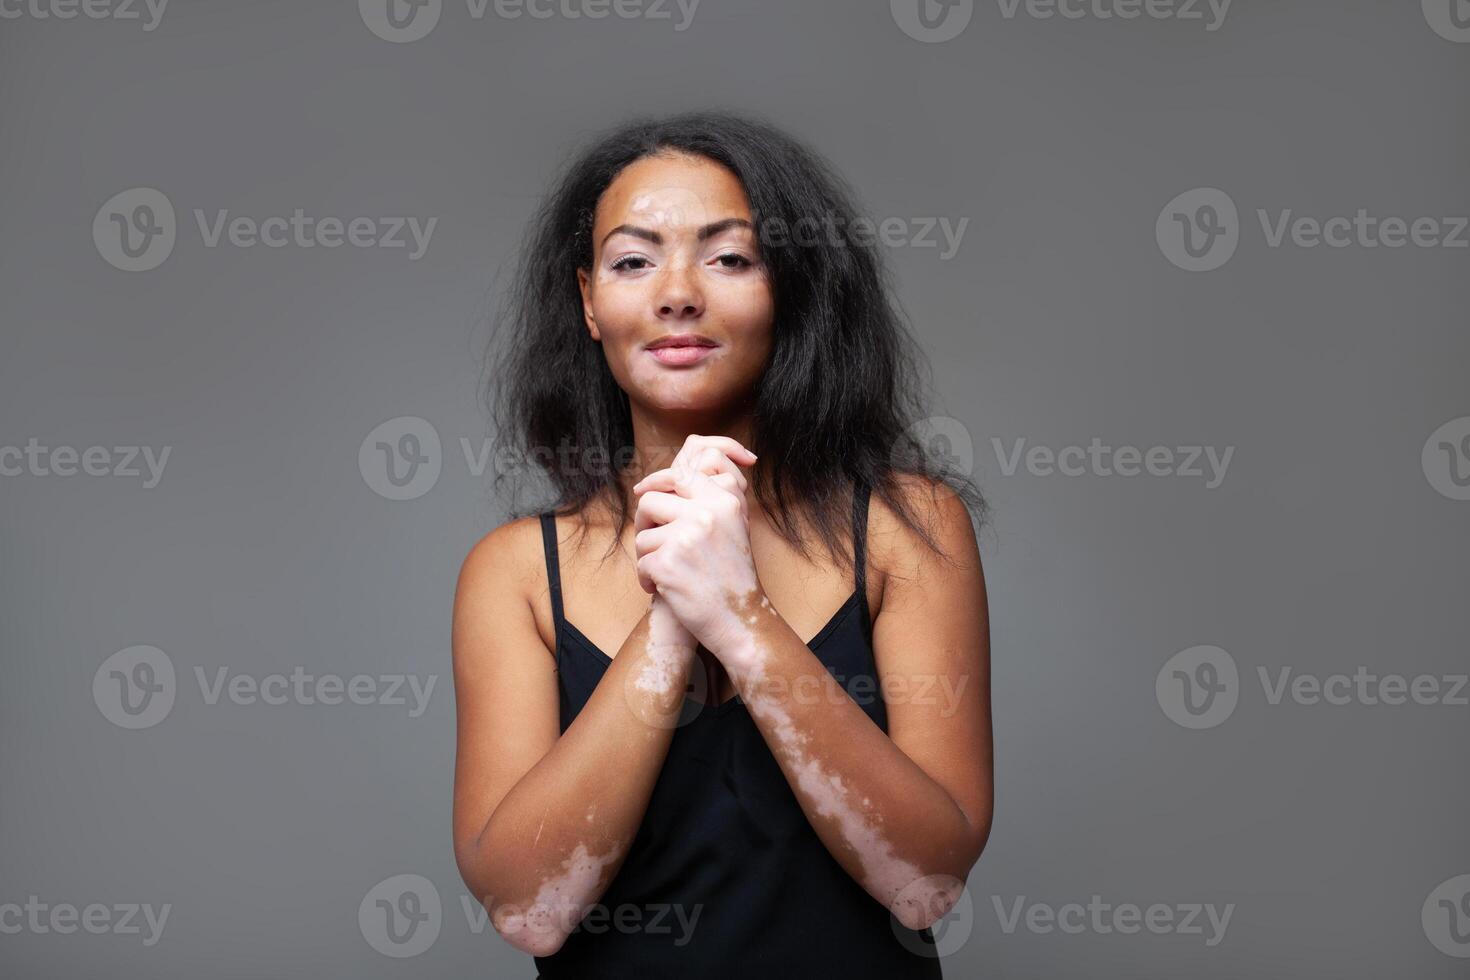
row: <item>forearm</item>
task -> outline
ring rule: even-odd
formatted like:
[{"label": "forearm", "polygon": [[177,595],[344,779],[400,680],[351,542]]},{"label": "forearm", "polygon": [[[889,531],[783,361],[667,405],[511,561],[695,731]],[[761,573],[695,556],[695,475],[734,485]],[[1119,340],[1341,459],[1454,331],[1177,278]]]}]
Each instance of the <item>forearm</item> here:
[{"label": "forearm", "polygon": [[765,605],[755,622],[717,651],[815,831],[836,860],[875,898],[909,928],[923,928],[944,915],[957,900],[989,828],[974,825],[948,792],[902,751],[847,694],[822,663],[773,609]]},{"label": "forearm", "polygon": [[613,880],[640,825],[669,746],[687,682],[694,647],[657,599],[616,655],[580,713],[543,758],[510,790],[494,811],[473,847],[466,880],[489,912],[496,929],[513,945],[536,956],[553,953]]}]

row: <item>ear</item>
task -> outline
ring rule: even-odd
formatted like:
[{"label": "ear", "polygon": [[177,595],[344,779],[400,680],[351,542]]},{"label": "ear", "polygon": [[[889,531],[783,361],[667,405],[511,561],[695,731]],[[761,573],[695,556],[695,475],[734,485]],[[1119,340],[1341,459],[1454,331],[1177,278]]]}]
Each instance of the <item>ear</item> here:
[{"label": "ear", "polygon": [[599,342],[601,341],[600,331],[597,325],[593,314],[590,288],[591,284],[589,270],[578,268],[577,273],[578,284],[582,299],[585,323],[593,340]]}]

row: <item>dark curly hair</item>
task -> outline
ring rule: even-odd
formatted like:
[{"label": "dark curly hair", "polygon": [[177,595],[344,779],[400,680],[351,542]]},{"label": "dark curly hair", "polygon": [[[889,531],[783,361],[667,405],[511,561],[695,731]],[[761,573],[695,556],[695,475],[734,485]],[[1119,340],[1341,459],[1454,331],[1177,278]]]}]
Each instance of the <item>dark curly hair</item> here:
[{"label": "dark curly hair", "polygon": [[[496,467],[495,494],[505,481],[539,468],[552,482],[557,513],[584,515],[585,505],[602,496],[622,527],[632,518],[617,480],[617,460],[630,458],[634,440],[628,399],[611,374],[600,345],[587,333],[575,270],[593,266],[592,223],[599,197],[624,168],[641,158],[672,152],[699,155],[724,165],[740,180],[750,204],[775,298],[771,357],[752,395],[754,449],[761,458],[748,472],[753,491],[776,531],[810,559],[800,526],[807,522],[837,565],[849,569],[852,492],[866,485],[933,549],[939,550],[895,479],[905,472],[948,487],[962,500],[977,529],[986,522],[989,507],[970,477],[947,468],[943,453],[915,438],[912,429],[929,415],[920,394],[920,355],[901,318],[874,242],[844,233],[796,243],[759,229],[850,228],[857,215],[852,191],[823,158],[769,124],[724,111],[698,111],[660,119],[638,118],[598,135],[564,167],[537,212],[487,351],[486,399],[495,429],[496,459],[533,459],[536,467]],[[609,463],[603,467],[567,466],[560,446]],[[518,512],[511,496],[511,518],[546,509],[534,506]]]}]

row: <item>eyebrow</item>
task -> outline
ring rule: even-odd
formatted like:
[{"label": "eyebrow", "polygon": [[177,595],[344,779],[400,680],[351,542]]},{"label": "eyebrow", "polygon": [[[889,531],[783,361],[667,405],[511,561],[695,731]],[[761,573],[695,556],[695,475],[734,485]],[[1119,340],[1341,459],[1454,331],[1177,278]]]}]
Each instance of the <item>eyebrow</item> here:
[{"label": "eyebrow", "polygon": [[[698,240],[703,241],[735,226],[753,230],[753,225],[743,218],[731,217],[704,226],[697,233]],[[663,238],[659,232],[631,225],[624,224],[611,229],[603,240],[603,244],[615,234],[624,234],[646,240],[656,245],[663,245]]]}]

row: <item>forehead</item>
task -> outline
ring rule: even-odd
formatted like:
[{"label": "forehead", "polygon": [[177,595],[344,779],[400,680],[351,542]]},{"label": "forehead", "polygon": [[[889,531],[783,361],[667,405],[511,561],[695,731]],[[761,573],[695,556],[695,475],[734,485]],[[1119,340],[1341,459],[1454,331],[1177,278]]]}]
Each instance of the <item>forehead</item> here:
[{"label": "forehead", "polygon": [[743,187],[735,174],[723,165],[702,156],[683,154],[669,154],[642,158],[624,168],[605,190],[598,203],[595,221],[597,242],[601,240],[606,230],[624,223],[650,228],[692,230],[728,217],[752,218]]}]

